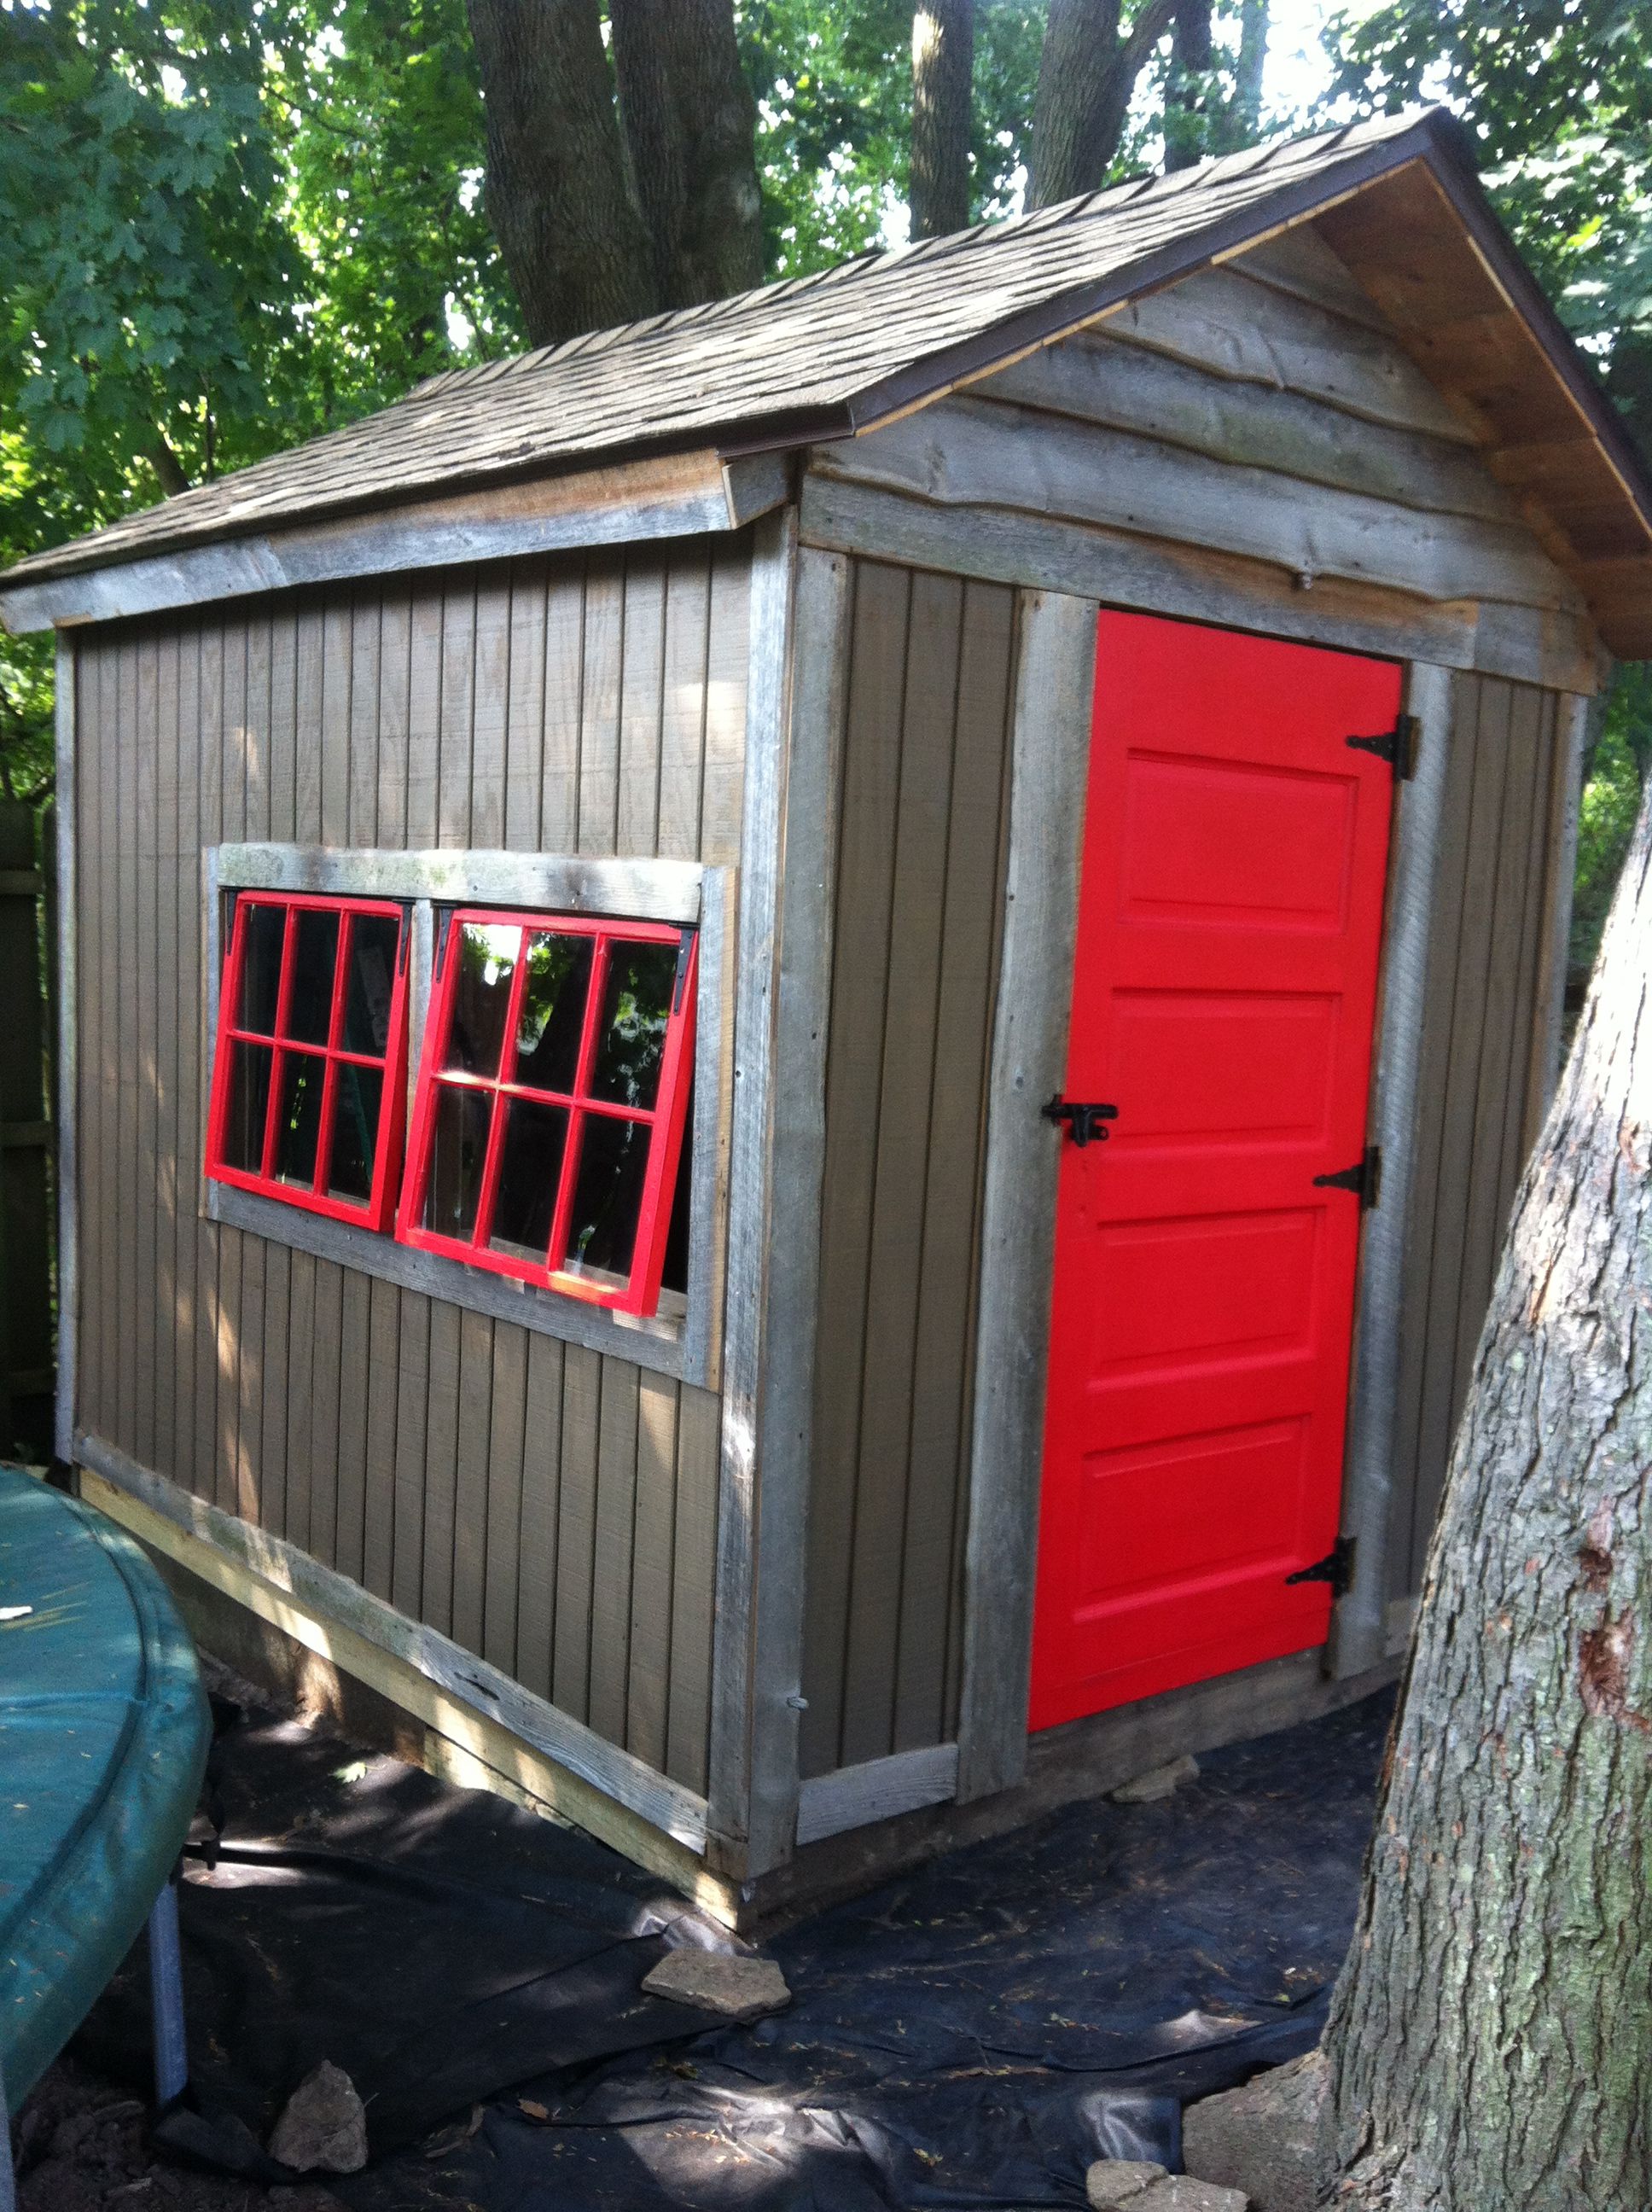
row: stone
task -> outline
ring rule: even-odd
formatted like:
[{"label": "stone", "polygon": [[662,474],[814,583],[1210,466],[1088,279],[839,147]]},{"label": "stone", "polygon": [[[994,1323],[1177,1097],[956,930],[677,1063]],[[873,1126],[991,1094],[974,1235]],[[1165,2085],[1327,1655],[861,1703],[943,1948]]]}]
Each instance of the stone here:
[{"label": "stone", "polygon": [[1184,2163],[1189,2173],[1247,2192],[1256,2212],[1314,2212],[1316,2138],[1326,2085],[1326,2061],[1317,2050],[1294,2062],[1256,2075],[1240,2088],[1207,2098],[1186,2108],[1183,2118]]},{"label": "stone", "polygon": [[772,1960],[757,1956],[726,1954],[686,1947],[671,1950],[641,1980],[642,1992],[738,2021],[753,2020],[782,2008],[791,2002],[791,1993],[778,1966]]},{"label": "stone", "polygon": [[1120,2212],[1120,2208],[1129,2208],[1129,2212],[1135,2212],[1144,2201],[1144,2192],[1157,2183],[1167,2179],[1167,2169],[1161,2165],[1146,2161],[1105,2160],[1091,2163],[1086,2173],[1086,2192],[1092,2212]]},{"label": "stone", "polygon": [[1170,2176],[1155,2183],[1129,2203],[1129,2212],[1248,2212],[1248,2200],[1244,2193],[1184,2174]]},{"label": "stone", "polygon": [[355,2172],[366,2166],[367,2152],[365,2109],[347,2073],[325,2060],[298,2086],[276,2122],[267,2145],[270,2156],[295,2172]]},{"label": "stone", "polygon": [[1108,1794],[1113,1802],[1127,1805],[1152,1802],[1169,1797],[1181,1785],[1197,1779],[1200,1771],[1195,1759],[1188,1754],[1151,1769],[1117,1787]]}]

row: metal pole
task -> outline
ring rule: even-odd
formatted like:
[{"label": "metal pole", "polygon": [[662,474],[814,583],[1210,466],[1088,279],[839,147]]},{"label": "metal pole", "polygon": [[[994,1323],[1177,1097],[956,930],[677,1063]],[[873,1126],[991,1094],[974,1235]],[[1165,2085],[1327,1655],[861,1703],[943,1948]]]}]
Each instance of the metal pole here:
[{"label": "metal pole", "polygon": [[[175,1872],[156,1898],[149,1922],[155,2099],[158,2106],[165,2107],[183,2091],[188,2081],[188,2069]],[[3,2199],[0,2212],[6,2212]]]},{"label": "metal pole", "polygon": [[0,2212],[15,2212],[16,2203],[14,2173],[11,2154],[9,2119],[5,2101],[3,2080],[0,2078]]}]

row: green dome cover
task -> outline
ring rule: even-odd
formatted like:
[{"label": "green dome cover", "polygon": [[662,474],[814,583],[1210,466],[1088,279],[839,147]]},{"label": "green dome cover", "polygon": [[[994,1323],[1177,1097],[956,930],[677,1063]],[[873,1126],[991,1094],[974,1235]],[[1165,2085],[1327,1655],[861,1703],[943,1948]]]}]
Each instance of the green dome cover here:
[{"label": "green dome cover", "polygon": [[137,1545],[101,1516],[12,1467],[0,1466],[0,2075],[13,2111],[79,2024],[133,1942],[175,1860],[194,1814],[211,1725],[192,1644],[158,1575]]}]

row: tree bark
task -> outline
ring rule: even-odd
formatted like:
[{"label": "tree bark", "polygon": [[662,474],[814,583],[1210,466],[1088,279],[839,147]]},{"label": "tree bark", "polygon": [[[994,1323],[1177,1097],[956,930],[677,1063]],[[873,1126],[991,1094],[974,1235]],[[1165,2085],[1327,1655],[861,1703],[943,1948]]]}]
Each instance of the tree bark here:
[{"label": "tree bark", "polygon": [[1033,121],[1029,207],[1045,206],[1099,189],[1117,152],[1136,77],[1175,15],[1176,0],[1145,0],[1127,31],[1121,30],[1121,0],[1050,0]]},{"label": "tree bark", "polygon": [[639,202],[651,240],[654,288],[662,307],[679,308],[755,287],[762,277],[762,205],[755,155],[756,105],[741,67],[732,0],[610,0],[610,17],[621,116]]},{"label": "tree bark", "polygon": [[1652,2045],[1645,2033],[1652,1925],[1652,1528],[1646,1489],[1652,1446],[1652,799],[1648,799],[1622,878],[1568,1071],[1523,1184],[1483,1335],[1430,1558],[1357,1929],[1327,2030],[1330,2080],[1320,2201],[1360,2212],[1566,2212],[1652,2206]]},{"label": "tree bark", "polygon": [[647,231],[630,189],[608,59],[603,46],[598,0],[465,0],[483,84],[486,122],[488,212],[533,343],[538,346],[648,315],[659,305]]},{"label": "tree bark", "polygon": [[975,21],[975,0],[920,0],[914,9],[912,42],[913,114],[909,199],[912,237],[918,239],[944,235],[968,227],[970,218],[971,181],[970,161]]},{"label": "tree bark", "polygon": [[1236,68],[1235,92],[1224,139],[1224,150],[1234,150],[1256,143],[1260,136],[1263,83],[1270,24],[1269,0],[1242,0],[1240,46]]},{"label": "tree bark", "polygon": [[1169,76],[1166,83],[1163,130],[1166,173],[1193,166],[1206,153],[1206,112],[1213,56],[1211,0],[1177,0]]}]

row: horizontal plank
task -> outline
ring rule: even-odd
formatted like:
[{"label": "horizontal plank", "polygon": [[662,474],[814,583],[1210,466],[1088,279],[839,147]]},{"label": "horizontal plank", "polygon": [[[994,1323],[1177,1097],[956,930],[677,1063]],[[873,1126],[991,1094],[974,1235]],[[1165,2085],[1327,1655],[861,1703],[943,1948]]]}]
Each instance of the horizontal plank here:
[{"label": "horizontal plank", "polygon": [[1384,313],[1321,234],[1311,220],[1297,223],[1287,230],[1226,260],[1223,265],[1337,314],[1392,336],[1392,327]]},{"label": "horizontal plank", "polygon": [[368,850],[269,843],[227,843],[216,848],[216,880],[222,889],[261,889],[401,900],[428,899],[447,904],[478,903],[694,925],[701,920],[705,870],[697,861],[649,859],[578,858],[518,851]]},{"label": "horizontal plank", "polygon": [[870,1826],[922,1807],[945,1802],[954,1795],[959,1759],[956,1743],[899,1753],[802,1781],[795,1838],[800,1846],[857,1827]]},{"label": "horizontal plank", "polygon": [[705,1387],[715,1387],[715,1376],[703,1371],[683,1326],[683,1314],[667,1311],[671,1294],[662,1294],[660,1314],[652,1317],[624,1315],[400,1243],[392,1237],[233,1186],[210,1182],[204,1185],[201,1217],[450,1304],[628,1362],[635,1366]]},{"label": "horizontal plank", "polygon": [[[270,1536],[185,1491],[100,1439],[79,1432],[75,1438],[75,1462],[108,1486],[285,1596],[319,1622],[353,1633],[481,1720],[488,1721],[697,1855],[705,1849],[705,1801],[532,1694],[497,1669],[433,1630],[412,1620],[285,1540]],[[112,1504],[100,1491],[92,1502]]]},{"label": "horizontal plank", "polygon": [[46,1120],[0,1124],[0,1149],[38,1149],[50,1146],[53,1139],[53,1125]]},{"label": "horizontal plank", "polygon": [[1438,603],[1327,578],[1305,591],[1287,573],[1262,562],[1051,518],[942,507],[896,493],[823,477],[809,477],[802,488],[800,534],[804,544],[975,577],[1093,596],[1102,603],[1383,656],[1500,674],[1586,696],[1600,688],[1598,648],[1588,624],[1580,617],[1509,608],[1496,626],[1472,603]]},{"label": "horizontal plank", "polygon": [[785,468],[774,454],[759,454],[724,461],[716,450],[708,450],[567,474],[284,531],[258,533],[18,586],[0,594],[0,618],[14,633],[122,617],[328,581],[587,547],[729,531],[784,501],[787,487]]},{"label": "horizontal plank", "polygon": [[1391,330],[1376,329],[1246,276],[1236,264],[1200,272],[1125,306],[1107,319],[1109,335],[1156,348],[1232,379],[1300,392],[1366,417],[1472,445],[1474,433],[1405,352]]},{"label": "horizontal plank", "polygon": [[1435,435],[1376,422],[1294,392],[1231,382],[1191,363],[1087,333],[1029,356],[971,389],[971,397],[1015,403],[1139,434],[1222,461],[1253,466],[1422,510],[1471,515],[1521,528],[1523,518],[1514,497],[1494,479],[1478,454]]},{"label": "horizontal plank", "polygon": [[0,896],[21,896],[33,898],[39,896],[45,889],[43,872],[36,869],[0,868]]},{"label": "horizontal plank", "polygon": [[1325,576],[1407,592],[1431,600],[1492,599],[1536,607],[1581,607],[1580,596],[1525,528],[1458,514],[1398,513],[1388,500],[1285,477],[1272,469],[1219,462],[1155,439],[969,397],[946,400],[861,438],[816,447],[812,467],[848,480],[902,489],[938,504],[1059,516],[1266,560],[1315,581]]}]

